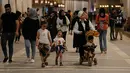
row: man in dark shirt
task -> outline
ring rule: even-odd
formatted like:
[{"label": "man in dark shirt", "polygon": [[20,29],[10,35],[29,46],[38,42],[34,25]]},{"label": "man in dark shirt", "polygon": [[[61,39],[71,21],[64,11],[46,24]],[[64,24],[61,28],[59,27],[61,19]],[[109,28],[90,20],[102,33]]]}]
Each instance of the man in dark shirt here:
[{"label": "man in dark shirt", "polygon": [[[1,44],[4,55],[5,59],[4,57],[3,63],[7,62],[7,60],[9,59],[8,63],[9,62],[10,63],[12,63],[13,49],[13,44],[15,35],[15,33],[17,37],[18,36],[19,24],[18,20],[16,19],[18,19],[15,13],[11,12],[11,8],[10,4],[6,4],[4,7],[5,7],[5,13],[3,13],[1,17],[2,23],[2,27],[3,29],[1,39]],[[6,44],[7,44],[8,41],[9,51],[9,57],[8,57]]]}]

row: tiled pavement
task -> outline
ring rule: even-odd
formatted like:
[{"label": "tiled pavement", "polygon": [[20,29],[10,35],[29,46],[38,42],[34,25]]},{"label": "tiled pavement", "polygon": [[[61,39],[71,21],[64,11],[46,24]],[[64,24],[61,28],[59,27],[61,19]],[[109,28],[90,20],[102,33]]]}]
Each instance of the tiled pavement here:
[{"label": "tiled pavement", "polygon": [[[121,40],[113,41],[109,41],[109,35],[108,38],[108,51],[107,55],[100,55],[99,44],[98,47],[96,50],[96,56],[98,60],[98,65],[96,66],[88,67],[86,63],[83,63],[85,64],[81,66],[78,64],[79,58],[77,53],[75,53],[75,49],[72,48],[72,41],[73,39],[71,35],[68,35],[67,38],[67,44],[69,51],[64,54],[64,63],[63,61],[64,66],[62,67],[53,65],[55,64],[55,52],[51,53],[50,57],[48,58],[49,66],[48,66],[45,68],[44,69],[40,67],[41,65],[40,59],[38,51],[37,50],[36,58],[36,62],[34,63],[25,63],[26,55],[25,57],[25,53],[24,44],[23,39],[20,44],[15,44],[15,50],[14,59],[13,57],[14,62],[11,64],[5,63],[7,64],[0,63],[0,73],[81,73],[79,72],[86,73],[130,73],[130,52],[129,54],[130,48],[129,44],[130,42],[130,38],[124,37],[122,41]],[[2,53],[0,49],[0,60],[2,60]],[[98,43],[98,38],[95,38],[95,41],[97,45]]]}]

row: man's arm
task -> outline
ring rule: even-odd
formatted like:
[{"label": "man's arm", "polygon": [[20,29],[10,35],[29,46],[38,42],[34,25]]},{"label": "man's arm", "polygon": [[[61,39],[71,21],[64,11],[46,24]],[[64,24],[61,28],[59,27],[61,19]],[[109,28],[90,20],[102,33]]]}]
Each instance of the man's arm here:
[{"label": "man's arm", "polygon": [[52,41],[51,36],[49,31],[48,33],[48,37],[51,47],[52,45]]},{"label": "man's arm", "polygon": [[2,24],[3,20],[3,14],[1,15],[0,26],[0,33],[2,31],[3,27],[3,22]]},{"label": "man's arm", "polygon": [[78,27],[78,22],[76,22],[74,26],[74,31],[73,29],[74,33],[79,34],[83,34],[81,33],[83,32],[78,30],[79,25]]},{"label": "man's arm", "polygon": [[39,38],[40,34],[41,33],[37,32],[36,41],[36,46],[40,45],[39,44]]},{"label": "man's arm", "polygon": [[20,35],[19,34],[18,31],[19,33],[19,29],[20,25],[19,20],[16,20],[16,36]]},{"label": "man's arm", "polygon": [[91,21],[89,19],[89,23],[90,29],[95,31],[95,28]]}]

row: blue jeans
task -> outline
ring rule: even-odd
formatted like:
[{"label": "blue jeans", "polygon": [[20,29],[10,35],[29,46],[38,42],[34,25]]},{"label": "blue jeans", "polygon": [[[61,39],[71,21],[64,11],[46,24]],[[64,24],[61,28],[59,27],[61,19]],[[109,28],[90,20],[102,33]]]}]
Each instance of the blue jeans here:
[{"label": "blue jeans", "polygon": [[30,47],[31,45],[32,55],[32,59],[36,58],[35,57],[36,49],[36,41],[31,40],[27,39],[25,39],[25,46],[27,58],[30,58]]},{"label": "blue jeans", "polygon": [[100,52],[105,51],[107,50],[107,41],[106,37],[107,33],[107,30],[99,30],[100,35],[99,36],[100,49],[102,51]]},{"label": "blue jeans", "polygon": [[4,57],[7,58],[8,56],[7,51],[7,47],[6,46],[8,41],[9,53],[9,60],[12,60],[13,52],[13,45],[14,41],[15,33],[2,33],[1,39],[1,43],[3,54],[4,52]]}]

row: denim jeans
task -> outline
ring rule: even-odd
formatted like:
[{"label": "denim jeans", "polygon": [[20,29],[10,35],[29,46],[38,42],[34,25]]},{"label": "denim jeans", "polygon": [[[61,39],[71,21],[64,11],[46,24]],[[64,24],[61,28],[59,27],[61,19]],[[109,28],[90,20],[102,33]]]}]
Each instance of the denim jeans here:
[{"label": "denim jeans", "polygon": [[7,58],[8,56],[7,51],[7,47],[6,46],[8,41],[9,53],[9,60],[12,60],[13,52],[13,45],[15,34],[16,33],[2,33],[1,39],[1,43],[3,54],[4,52],[4,57]]},{"label": "denim jeans", "polygon": [[25,46],[27,58],[30,58],[30,48],[31,46],[32,56],[31,58],[34,59],[35,58],[36,48],[36,41],[31,40],[27,39],[25,39]]},{"label": "denim jeans", "polygon": [[100,52],[105,51],[107,50],[107,39],[106,38],[107,34],[107,30],[99,30],[100,35],[99,36],[100,49],[102,51]]}]

